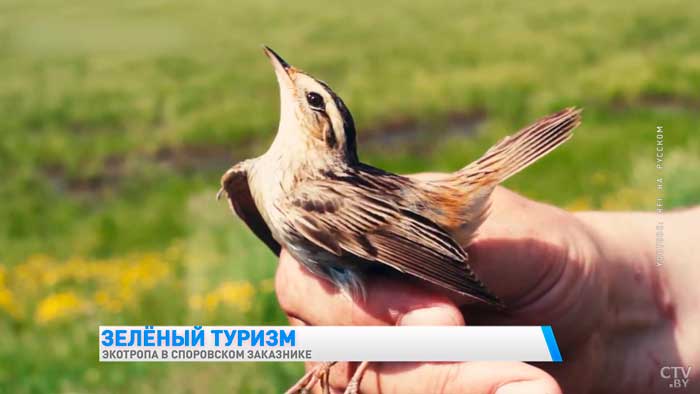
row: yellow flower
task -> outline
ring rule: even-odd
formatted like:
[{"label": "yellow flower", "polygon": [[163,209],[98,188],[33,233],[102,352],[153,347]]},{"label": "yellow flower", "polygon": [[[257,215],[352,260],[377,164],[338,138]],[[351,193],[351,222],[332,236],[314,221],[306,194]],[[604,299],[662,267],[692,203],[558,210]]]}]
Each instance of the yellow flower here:
[{"label": "yellow flower", "polygon": [[94,294],[94,299],[97,306],[110,312],[119,312],[123,309],[123,304],[120,300],[115,297],[111,297],[105,290],[99,290]]},{"label": "yellow flower", "polygon": [[213,312],[221,305],[231,306],[238,309],[243,312],[249,311],[252,306],[255,289],[251,283],[244,281],[228,281],[222,283],[215,289],[203,295],[194,295],[189,298],[189,304],[192,309],[199,310],[204,309],[208,312]]},{"label": "yellow flower", "polygon": [[591,199],[585,196],[581,197],[577,198],[568,204],[566,205],[566,209],[570,211],[579,211],[590,210],[592,205],[590,200]]},{"label": "yellow flower", "polygon": [[10,290],[0,283],[0,310],[3,310],[13,318],[18,319],[22,316],[15,302],[13,294]]},{"label": "yellow flower", "polygon": [[21,312],[32,310],[28,316],[38,323],[45,324],[89,310],[112,313],[117,313],[127,308],[140,305],[145,292],[171,279],[174,263],[167,255],[175,256],[179,253],[175,247],[171,251],[158,253],[137,253],[102,259],[91,259],[75,256],[63,261],[41,254],[30,255],[25,261],[13,267],[0,266],[0,312],[4,311],[17,320],[24,317]]},{"label": "yellow flower", "polygon": [[0,288],[0,308],[12,316],[16,313],[14,309],[13,295],[8,289],[4,288]]},{"label": "yellow flower", "polygon": [[55,262],[48,256],[41,254],[31,255],[25,262],[13,268],[15,277],[14,281],[20,284],[25,291],[29,293],[34,293],[38,291],[54,280],[49,273],[55,272]]},{"label": "yellow flower", "polygon": [[601,208],[604,210],[619,210],[640,209],[644,209],[649,206],[648,202],[649,200],[647,190],[643,190],[640,188],[624,187],[607,196],[603,199]]},{"label": "yellow flower", "polygon": [[73,291],[66,291],[50,295],[42,300],[37,307],[35,314],[35,321],[41,324],[45,324],[55,320],[77,314],[84,310],[84,304]]},{"label": "yellow flower", "polygon": [[200,295],[194,295],[189,298],[189,307],[195,310],[200,310],[203,308],[204,302],[203,297]]},{"label": "yellow flower", "polygon": [[224,282],[216,290],[222,303],[233,306],[244,312],[250,310],[255,290],[251,283],[244,281],[238,282]]},{"label": "yellow flower", "polygon": [[0,310],[3,310],[13,318],[18,319],[22,316],[15,301],[12,291],[6,285],[6,281],[7,273],[5,267],[0,265]]},{"label": "yellow flower", "polygon": [[214,293],[210,293],[205,296],[204,301],[205,308],[210,312],[214,311],[218,306],[219,305],[219,301],[218,294]]}]

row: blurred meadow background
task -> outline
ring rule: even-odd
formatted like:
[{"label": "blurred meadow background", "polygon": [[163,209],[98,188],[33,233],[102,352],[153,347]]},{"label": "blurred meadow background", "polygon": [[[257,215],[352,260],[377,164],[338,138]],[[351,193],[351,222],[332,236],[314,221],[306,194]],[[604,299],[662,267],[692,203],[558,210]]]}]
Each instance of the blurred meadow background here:
[{"label": "blurred meadow background", "polygon": [[97,325],[286,324],[273,295],[274,257],[230,213],[226,204],[214,201],[220,175],[233,163],[263,153],[276,131],[279,104],[275,77],[260,45],[269,44],[291,63],[328,82],[345,100],[357,120],[361,157],[370,163],[397,172],[454,170],[474,159],[495,141],[544,115],[573,104],[584,108],[584,122],[571,141],[506,184],[522,194],[573,210],[654,209],[656,125],[665,129],[667,206],[685,206],[700,202],[700,32],[700,1],[574,1],[557,3],[491,1],[390,3],[358,0],[339,8],[324,1],[292,2],[256,1],[52,1],[0,0],[0,329],[0,393],[220,393],[276,393],[287,387],[302,372],[301,364],[153,363],[98,364]]}]

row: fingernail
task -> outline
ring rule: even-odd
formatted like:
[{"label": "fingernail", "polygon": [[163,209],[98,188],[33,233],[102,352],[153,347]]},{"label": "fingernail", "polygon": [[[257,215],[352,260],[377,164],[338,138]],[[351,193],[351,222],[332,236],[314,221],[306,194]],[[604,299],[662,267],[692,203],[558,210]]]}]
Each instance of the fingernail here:
[{"label": "fingernail", "polygon": [[552,392],[545,390],[543,391],[543,386],[542,382],[538,381],[531,381],[522,381],[509,383],[497,389],[495,394],[528,394],[532,393],[551,394]]},{"label": "fingernail", "polygon": [[446,306],[433,306],[431,307],[417,309],[407,312],[398,319],[397,325],[404,326],[429,325],[433,325],[456,326],[463,325],[463,321],[455,313],[459,313],[456,309]]}]

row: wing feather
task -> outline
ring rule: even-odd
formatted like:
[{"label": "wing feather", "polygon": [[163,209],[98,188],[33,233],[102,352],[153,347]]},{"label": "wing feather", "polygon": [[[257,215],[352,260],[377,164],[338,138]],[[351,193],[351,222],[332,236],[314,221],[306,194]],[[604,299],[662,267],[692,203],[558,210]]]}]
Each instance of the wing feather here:
[{"label": "wing feather", "polygon": [[[289,202],[282,210],[287,216],[289,224],[312,243],[339,257],[355,257],[367,261],[381,263],[451,290],[494,304],[501,304],[477,278],[467,263],[467,254],[446,230],[406,205],[399,194],[376,189],[377,181],[353,182],[351,177],[336,178],[332,180],[319,180],[300,184],[287,201]],[[334,209],[321,209],[317,207],[334,207]]]},{"label": "wing feather", "polygon": [[262,240],[278,257],[281,250],[280,244],[274,239],[269,228],[258,210],[250,191],[247,176],[246,161],[234,165],[222,176],[221,183],[222,188],[216,198],[225,192],[231,208],[246,224],[260,240]]}]

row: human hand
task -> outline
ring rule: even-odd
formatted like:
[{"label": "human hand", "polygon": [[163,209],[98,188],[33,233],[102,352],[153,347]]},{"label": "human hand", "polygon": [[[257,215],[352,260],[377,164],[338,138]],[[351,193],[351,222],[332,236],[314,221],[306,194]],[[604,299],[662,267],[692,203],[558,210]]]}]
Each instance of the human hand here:
[{"label": "human hand", "polygon": [[[649,228],[651,239],[646,238],[642,229],[650,219],[643,214],[614,218],[607,214],[585,213],[574,215],[554,207],[529,200],[500,187],[493,194],[491,214],[468,249],[471,264],[480,277],[508,307],[506,311],[493,311],[480,305],[464,304],[462,300],[431,288],[419,281],[402,275],[374,276],[367,279],[368,298],[365,304],[350,300],[328,283],[307,272],[286,253],[282,254],[276,282],[280,303],[293,324],[331,325],[451,325],[474,324],[504,325],[551,324],[562,349],[565,363],[533,365],[515,362],[419,363],[372,363],[362,381],[361,393],[488,393],[631,392],[656,392],[669,386],[659,376],[660,365],[681,365],[686,359],[671,340],[678,321],[675,306],[670,306],[666,293],[653,290],[671,279],[664,273],[654,269],[649,247],[653,248],[653,225]],[[350,375],[350,366],[343,364],[332,369],[331,386],[342,390]]]}]

